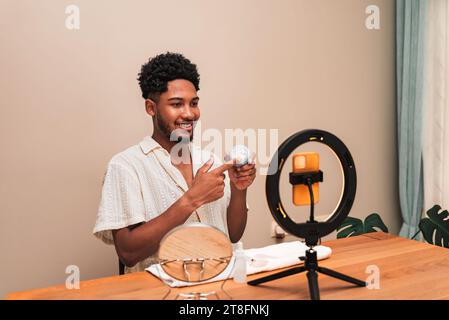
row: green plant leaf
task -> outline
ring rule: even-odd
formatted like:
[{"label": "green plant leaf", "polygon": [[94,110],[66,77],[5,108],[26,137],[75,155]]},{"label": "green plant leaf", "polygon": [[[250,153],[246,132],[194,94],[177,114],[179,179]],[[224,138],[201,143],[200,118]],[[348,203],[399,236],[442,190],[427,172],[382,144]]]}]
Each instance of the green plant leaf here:
[{"label": "green plant leaf", "polygon": [[382,220],[380,216],[376,213],[372,213],[367,217],[366,218],[364,222],[364,233],[376,232],[381,231],[388,233],[388,229],[387,227]]},{"label": "green plant leaf", "polygon": [[347,217],[341,225],[337,229],[338,233],[337,234],[337,239],[355,236],[363,233],[363,223],[360,219],[352,217]]},{"label": "green plant leaf", "polygon": [[428,243],[444,247],[449,248],[449,219],[447,219],[449,215],[448,211],[446,210],[439,212],[442,208],[438,205],[436,205],[427,211],[428,218],[424,218],[420,220],[419,229],[422,231],[424,238]]}]

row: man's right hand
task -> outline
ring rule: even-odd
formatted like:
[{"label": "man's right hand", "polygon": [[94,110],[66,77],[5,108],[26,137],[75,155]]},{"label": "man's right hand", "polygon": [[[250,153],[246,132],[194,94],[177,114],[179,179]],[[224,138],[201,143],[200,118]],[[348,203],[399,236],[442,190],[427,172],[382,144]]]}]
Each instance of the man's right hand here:
[{"label": "man's right hand", "polygon": [[234,161],[230,161],[208,172],[214,162],[212,157],[200,168],[199,168],[193,180],[191,188],[186,193],[186,195],[191,202],[195,207],[199,207],[205,204],[216,200],[223,197],[225,184],[224,179],[225,177],[224,172],[229,169],[234,165]]}]

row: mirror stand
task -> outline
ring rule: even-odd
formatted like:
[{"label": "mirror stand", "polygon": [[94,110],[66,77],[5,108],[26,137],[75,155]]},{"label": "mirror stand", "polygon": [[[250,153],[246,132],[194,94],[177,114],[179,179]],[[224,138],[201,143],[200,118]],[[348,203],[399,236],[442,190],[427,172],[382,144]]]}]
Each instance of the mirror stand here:
[{"label": "mirror stand", "polygon": [[[195,291],[187,292],[181,292],[176,294],[173,300],[224,300],[232,300],[232,298],[229,294],[224,288],[224,286],[228,279],[225,279],[222,283],[219,290],[214,290],[206,292]],[[172,290],[170,286],[169,289],[162,299],[166,301]],[[219,297],[222,295],[218,293],[222,292],[224,297]]]},{"label": "mirror stand", "polygon": [[[232,298],[229,294],[224,287],[226,283],[234,272],[235,263],[232,263],[232,268],[230,271],[229,275],[221,284],[219,290],[214,290],[205,292],[195,291],[187,292],[183,292],[177,293],[174,300],[220,300],[224,299],[227,300],[232,300]],[[200,277],[199,281],[201,281],[201,278],[204,272],[204,259],[186,259],[183,262],[183,268],[186,278],[191,282],[191,276],[188,270],[188,265],[200,265]],[[170,294],[172,289],[168,284],[163,281],[168,288],[168,292],[163,296],[162,300],[166,300]],[[220,298],[218,292],[222,292],[225,298]]]}]

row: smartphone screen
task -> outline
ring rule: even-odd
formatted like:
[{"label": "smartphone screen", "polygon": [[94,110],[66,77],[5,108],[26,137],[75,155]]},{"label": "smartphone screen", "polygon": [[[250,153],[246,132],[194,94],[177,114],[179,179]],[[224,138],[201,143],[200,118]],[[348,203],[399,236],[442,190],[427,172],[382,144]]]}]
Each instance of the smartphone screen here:
[{"label": "smartphone screen", "polygon": [[[293,155],[292,164],[292,171],[295,173],[299,173],[315,171],[319,171],[319,154],[315,152],[303,152],[301,153],[297,153]],[[310,205],[310,196],[308,186],[304,185],[293,185],[293,203],[297,206]],[[314,198],[314,205],[319,201],[319,183],[314,183],[312,187]]]}]

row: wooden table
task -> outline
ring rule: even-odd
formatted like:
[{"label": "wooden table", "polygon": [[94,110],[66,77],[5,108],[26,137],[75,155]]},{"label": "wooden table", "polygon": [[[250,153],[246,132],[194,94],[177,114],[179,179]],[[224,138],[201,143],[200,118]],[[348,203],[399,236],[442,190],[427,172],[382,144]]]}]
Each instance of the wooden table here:
[{"label": "wooden table", "polygon": [[[333,252],[331,258],[319,262],[320,266],[326,267],[366,281],[369,275],[365,273],[368,266],[378,266],[380,273],[380,289],[372,289],[357,287],[321,274],[319,276],[321,299],[449,299],[449,249],[439,247],[383,233],[371,233],[360,236],[330,241],[323,244],[332,248]],[[146,272],[82,281],[79,289],[67,290],[64,285],[7,294],[8,299],[161,299],[168,290],[159,279]],[[303,273],[255,286],[234,283],[231,279],[226,282],[224,288],[231,297],[238,300],[293,299],[309,299],[308,286],[305,274]],[[219,289],[221,282],[194,286],[195,291],[205,292]],[[168,297],[173,300],[178,292],[191,292],[191,288],[173,288]],[[247,277],[249,280],[273,273],[265,272]],[[227,298],[219,290],[220,298]]]}]

